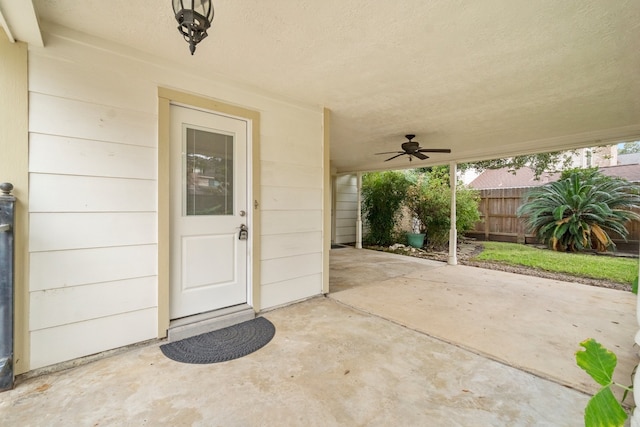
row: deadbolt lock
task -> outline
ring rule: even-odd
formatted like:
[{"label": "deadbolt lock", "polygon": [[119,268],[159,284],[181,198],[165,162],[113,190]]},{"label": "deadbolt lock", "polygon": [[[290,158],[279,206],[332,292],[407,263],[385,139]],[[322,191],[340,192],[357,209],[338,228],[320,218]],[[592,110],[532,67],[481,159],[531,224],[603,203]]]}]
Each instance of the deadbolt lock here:
[{"label": "deadbolt lock", "polygon": [[248,238],[248,229],[246,225],[244,224],[240,225],[239,240],[247,240]]}]

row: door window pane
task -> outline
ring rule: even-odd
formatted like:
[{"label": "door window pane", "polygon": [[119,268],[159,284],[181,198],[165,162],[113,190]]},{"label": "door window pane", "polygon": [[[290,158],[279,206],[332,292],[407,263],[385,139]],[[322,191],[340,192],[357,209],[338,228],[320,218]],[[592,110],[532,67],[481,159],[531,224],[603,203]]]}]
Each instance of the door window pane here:
[{"label": "door window pane", "polygon": [[234,192],[233,179],[233,150],[234,140],[233,136],[187,127],[186,129],[184,178],[185,186],[185,212],[186,216],[199,215],[233,215],[233,196]]}]

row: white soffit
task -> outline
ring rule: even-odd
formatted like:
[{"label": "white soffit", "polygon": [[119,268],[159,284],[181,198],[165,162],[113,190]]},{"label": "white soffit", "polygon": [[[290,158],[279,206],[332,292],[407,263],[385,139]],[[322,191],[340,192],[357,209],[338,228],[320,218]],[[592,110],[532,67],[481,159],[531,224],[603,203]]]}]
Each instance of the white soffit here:
[{"label": "white soffit", "polygon": [[20,41],[33,45],[43,47],[43,42],[38,21],[32,0],[0,0],[0,23],[11,42]]},{"label": "white soffit", "polygon": [[[223,76],[247,87],[331,110],[331,163],[339,172],[409,167],[501,157],[509,155],[571,148],[640,138],[640,2],[636,0],[485,0],[481,1],[419,0],[400,0],[393,2],[372,2],[368,0],[270,0],[213,0],[216,15],[209,35],[190,56],[187,45],[177,31],[170,0],[33,0],[39,16],[46,21],[160,57],[181,66],[198,67],[204,74]],[[372,153],[396,150],[409,132],[425,147],[453,149],[452,154],[434,154],[428,161],[408,163],[405,156],[388,162]]]}]

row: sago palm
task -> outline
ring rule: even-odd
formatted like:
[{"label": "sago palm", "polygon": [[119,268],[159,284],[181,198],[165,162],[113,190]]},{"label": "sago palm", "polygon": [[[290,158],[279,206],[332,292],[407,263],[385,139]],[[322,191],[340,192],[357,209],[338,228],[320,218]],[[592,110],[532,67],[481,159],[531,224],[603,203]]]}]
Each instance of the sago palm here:
[{"label": "sago palm", "polygon": [[638,186],[622,179],[605,177],[598,173],[591,176],[586,176],[579,173],[572,173],[569,177],[531,190],[525,196],[524,204],[518,209],[518,215],[527,217],[526,221],[529,232],[535,233],[540,241],[557,251],[580,251],[588,249],[603,251],[616,248],[608,233],[615,232],[626,240],[628,233],[625,225],[628,221],[640,219],[640,215],[630,210],[640,205],[640,197],[638,193]]}]

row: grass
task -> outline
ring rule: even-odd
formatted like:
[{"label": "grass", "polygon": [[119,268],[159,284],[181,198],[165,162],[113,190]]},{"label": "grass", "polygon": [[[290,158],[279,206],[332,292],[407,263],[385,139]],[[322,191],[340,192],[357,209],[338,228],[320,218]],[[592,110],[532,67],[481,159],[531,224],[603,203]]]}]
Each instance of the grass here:
[{"label": "grass", "polygon": [[525,266],[547,271],[597,279],[603,279],[618,283],[631,284],[638,274],[638,260],[636,259],[588,254],[568,253],[560,252],[512,243],[492,242],[483,242],[484,250],[474,259],[479,260],[497,262],[512,265]]}]

